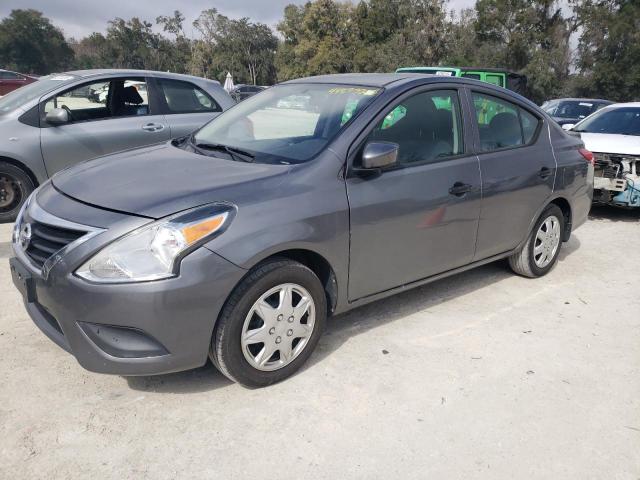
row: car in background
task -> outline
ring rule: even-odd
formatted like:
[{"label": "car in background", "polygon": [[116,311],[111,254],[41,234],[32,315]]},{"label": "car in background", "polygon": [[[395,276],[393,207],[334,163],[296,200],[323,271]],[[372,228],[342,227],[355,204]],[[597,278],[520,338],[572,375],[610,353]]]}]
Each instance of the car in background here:
[{"label": "car in background", "polygon": [[613,102],[600,99],[574,98],[567,98],[563,99],[556,99],[545,102],[541,107],[548,114],[560,125],[575,124],[604,107],[613,104]]},{"label": "car in background", "polygon": [[36,190],[15,222],[11,276],[34,323],[90,371],[122,375],[150,375],[201,367],[209,359],[228,378],[251,387],[267,386],[294,374],[313,353],[329,316],[486,263],[506,258],[515,273],[538,278],[550,272],[571,232],[587,220],[593,186],[593,159],[580,139],[566,133],[533,103],[507,90],[469,79],[397,74],[355,74],[314,77],[285,82],[236,105],[191,135],[156,146],[137,149],[70,167]]},{"label": "car in background", "polygon": [[229,94],[236,102],[240,102],[266,89],[267,87],[255,85],[238,84]]},{"label": "car in background", "polygon": [[569,124],[562,128],[578,133],[588,149],[593,152],[595,160],[594,187],[594,202],[622,207],[640,207],[640,103],[621,103],[605,107],[588,117],[574,126]]},{"label": "car in background", "polygon": [[395,73],[415,73],[430,74],[440,76],[449,76],[473,79],[508,89],[527,97],[527,76],[513,72],[506,69],[498,68],[470,67],[402,67],[397,69]]},{"label": "car in background", "polygon": [[0,69],[0,96],[3,96],[21,87],[37,81],[38,78],[30,75],[27,75],[11,71]]},{"label": "car in background", "polygon": [[76,163],[124,150],[163,142],[189,134],[232,106],[234,102],[218,82],[197,77],[167,73],[135,70],[84,70],[50,75],[5,96],[0,101],[0,222],[13,220],[31,191],[55,173]]}]

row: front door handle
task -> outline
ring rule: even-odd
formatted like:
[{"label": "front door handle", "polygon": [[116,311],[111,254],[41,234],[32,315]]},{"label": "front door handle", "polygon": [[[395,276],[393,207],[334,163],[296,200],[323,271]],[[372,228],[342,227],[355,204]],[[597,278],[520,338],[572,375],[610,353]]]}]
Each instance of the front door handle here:
[{"label": "front door handle", "polygon": [[538,174],[540,178],[545,179],[546,179],[552,174],[552,170],[546,167],[542,167]]},{"label": "front door handle", "polygon": [[449,190],[449,194],[456,196],[461,197],[472,190],[473,186],[469,184],[467,184],[460,182],[456,182]]},{"label": "front door handle", "polygon": [[150,123],[143,126],[142,125],[142,129],[149,132],[154,132],[161,131],[166,127],[162,124],[154,123]]}]

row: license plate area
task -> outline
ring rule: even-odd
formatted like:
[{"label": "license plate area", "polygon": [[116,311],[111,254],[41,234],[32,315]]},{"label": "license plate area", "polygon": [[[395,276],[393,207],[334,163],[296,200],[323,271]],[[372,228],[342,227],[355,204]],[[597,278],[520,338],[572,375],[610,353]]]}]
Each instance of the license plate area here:
[{"label": "license plate area", "polygon": [[29,270],[25,267],[15,258],[10,258],[10,267],[13,283],[20,292],[25,300],[29,303],[36,301],[35,286],[35,282]]}]

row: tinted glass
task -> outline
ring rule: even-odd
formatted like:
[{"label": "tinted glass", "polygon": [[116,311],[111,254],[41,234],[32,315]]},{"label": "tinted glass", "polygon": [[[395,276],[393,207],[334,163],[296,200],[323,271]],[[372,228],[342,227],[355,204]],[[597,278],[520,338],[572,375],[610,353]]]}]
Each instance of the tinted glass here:
[{"label": "tinted glass", "polygon": [[200,88],[192,83],[175,80],[160,79],[159,82],[163,91],[166,103],[170,113],[187,113],[210,112],[222,111],[218,104],[205,92]]},{"label": "tinted glass", "polygon": [[97,120],[114,117],[120,117],[146,115],[149,113],[149,104],[146,84],[143,78],[103,80],[80,86],[67,91],[48,100],[45,104],[44,110],[45,114],[56,108],[67,108],[71,113],[71,121],[76,122],[82,121]]},{"label": "tinted glass", "polygon": [[380,89],[374,88],[324,84],[292,84],[273,87],[240,103],[232,109],[226,111],[195,134],[194,143],[221,144],[245,150],[255,154],[255,161],[282,163],[296,163],[308,160],[318,153],[356,116],[365,108],[378,93]]},{"label": "tinted glass", "polygon": [[494,97],[473,92],[473,97],[478,125],[482,151],[490,151],[521,146],[530,143],[534,139],[540,120],[525,110],[510,102]]},{"label": "tinted glass", "polygon": [[529,144],[533,140],[537,130],[538,129],[539,119],[525,110],[520,109],[520,116],[525,144]]},{"label": "tinted glass", "polygon": [[393,108],[373,131],[369,136],[368,142],[383,141],[399,144],[398,164],[405,164],[434,161],[444,158],[457,155],[463,152],[461,120],[458,98],[456,91],[438,91],[420,93],[404,100]]},{"label": "tinted glass", "polygon": [[578,119],[587,117],[598,109],[598,105],[594,103],[585,101],[563,101],[565,102],[560,102],[555,110],[554,116],[562,118],[571,118]]},{"label": "tinted glass", "polygon": [[20,80],[25,78],[17,73],[5,71],[0,71],[0,80]]},{"label": "tinted glass", "polygon": [[523,143],[522,133],[518,117],[518,107],[512,103],[501,100],[495,97],[474,93],[473,98],[478,122],[481,147],[482,151],[489,151],[522,145]]},{"label": "tinted glass", "polygon": [[577,125],[573,130],[579,132],[594,133],[617,134],[625,135],[640,136],[640,108],[636,107],[625,107],[613,109],[604,109],[597,112]]}]

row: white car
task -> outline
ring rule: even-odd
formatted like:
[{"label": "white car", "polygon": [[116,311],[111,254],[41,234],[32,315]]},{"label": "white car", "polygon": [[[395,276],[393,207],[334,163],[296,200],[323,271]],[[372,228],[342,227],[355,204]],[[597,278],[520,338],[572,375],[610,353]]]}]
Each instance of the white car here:
[{"label": "white car", "polygon": [[626,207],[640,207],[640,103],[622,103],[606,107],[588,117],[575,125],[563,125],[564,129],[579,133],[587,149],[594,153],[595,159],[594,202]]}]

